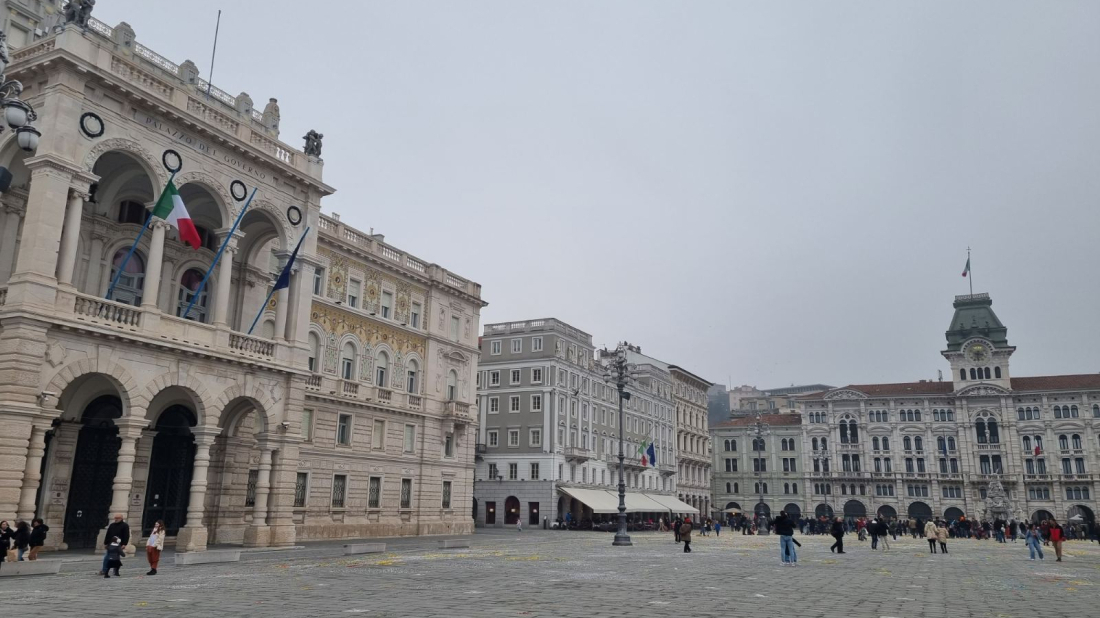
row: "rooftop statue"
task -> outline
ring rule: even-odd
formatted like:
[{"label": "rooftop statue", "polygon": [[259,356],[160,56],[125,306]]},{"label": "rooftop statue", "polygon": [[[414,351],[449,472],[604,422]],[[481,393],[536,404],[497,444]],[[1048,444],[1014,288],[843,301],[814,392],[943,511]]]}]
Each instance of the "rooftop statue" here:
[{"label": "rooftop statue", "polygon": [[75,23],[82,28],[87,28],[89,19],[95,4],[95,0],[71,0],[64,10],[64,20],[66,24],[71,23]]},{"label": "rooftop statue", "polygon": [[322,141],[323,135],[311,129],[304,137],[305,142],[304,151],[306,155],[312,156],[320,158],[322,149]]}]

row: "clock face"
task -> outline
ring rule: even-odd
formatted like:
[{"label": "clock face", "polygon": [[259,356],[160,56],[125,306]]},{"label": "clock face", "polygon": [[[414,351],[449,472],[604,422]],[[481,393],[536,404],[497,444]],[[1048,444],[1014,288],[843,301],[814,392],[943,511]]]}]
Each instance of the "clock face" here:
[{"label": "clock face", "polygon": [[987,359],[988,353],[985,347],[981,345],[976,345],[971,348],[969,353],[970,359],[976,362],[981,362]]}]

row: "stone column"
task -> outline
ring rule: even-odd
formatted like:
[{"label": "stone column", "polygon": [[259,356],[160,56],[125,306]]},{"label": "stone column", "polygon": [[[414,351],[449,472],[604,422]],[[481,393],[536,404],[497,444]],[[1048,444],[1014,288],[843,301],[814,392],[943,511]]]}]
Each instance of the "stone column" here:
[{"label": "stone column", "polygon": [[[298,448],[296,442],[289,442],[284,438],[275,454],[271,475],[270,507],[268,513],[271,546],[294,546],[296,538],[296,527],[293,520],[294,509],[293,505],[295,485],[298,469]],[[302,386],[295,385],[295,390],[304,390]]]},{"label": "stone column", "polygon": [[3,228],[0,232],[0,283],[6,284],[16,266],[16,248],[20,226],[23,216],[23,209],[6,205],[2,208],[5,214]]},{"label": "stone column", "polygon": [[85,289],[88,294],[101,297],[100,290],[102,271],[102,257],[104,249],[104,238],[98,234],[93,234],[90,245],[89,260],[87,274],[85,280]]},{"label": "stone column", "polygon": [[210,448],[221,429],[215,428],[195,428],[191,431],[195,437],[196,447],[186,522],[184,527],[179,530],[176,539],[176,551],[206,551],[208,531],[203,524],[210,457]]},{"label": "stone column", "polygon": [[147,262],[145,270],[144,285],[142,295],[142,308],[147,311],[158,311],[158,300],[164,252],[164,243],[168,223],[159,219],[154,219],[150,224],[152,231]]},{"label": "stone column", "polygon": [[255,493],[255,500],[251,525],[245,530],[244,543],[245,547],[264,547],[270,545],[270,530],[267,524],[268,506],[268,498],[271,484],[272,468],[272,448],[265,438],[261,438],[261,448]]},{"label": "stone column", "polygon": [[74,189],[70,189],[61,236],[57,267],[57,277],[59,285],[72,286],[73,278],[77,257],[77,252],[83,208],[86,195]]},{"label": "stone column", "polygon": [[37,512],[36,498],[41,480],[41,465],[45,450],[45,436],[48,426],[37,424],[32,427],[23,475],[23,485],[20,497],[18,518],[28,521],[33,519]]},{"label": "stone column", "polygon": [[[172,284],[173,283],[172,274],[175,268],[175,263],[170,260],[165,260],[161,270],[161,281],[160,292],[156,301],[157,306],[163,312],[169,315],[176,315],[177,311],[176,304],[178,300],[178,290],[173,289]],[[164,284],[168,281],[168,285]]]},{"label": "stone column", "polygon": [[277,299],[275,320],[274,339],[280,342],[285,341],[285,337],[288,319],[289,288],[282,288],[276,292],[276,299]]},{"label": "stone column", "polygon": [[[129,510],[129,503],[133,482],[133,468],[136,457],[136,444],[141,435],[144,422],[144,410],[135,409],[130,410],[135,416],[128,421],[120,421],[119,426],[119,435],[121,439],[121,444],[117,458],[117,466],[112,487],[112,499],[108,515],[108,519],[102,532],[103,537],[106,533],[106,526],[112,521],[115,514],[119,513],[126,514]],[[127,553],[134,554],[134,543],[140,535],[140,523],[131,522],[131,539],[127,547]]]},{"label": "stone column", "polygon": [[218,276],[214,300],[213,323],[217,326],[228,326],[227,322],[233,266],[233,258],[237,250],[236,241],[232,239],[225,249],[218,265]]},{"label": "stone column", "polygon": [[303,298],[304,292],[312,290],[313,267],[299,257],[294,267],[294,271],[290,283],[290,288],[288,304],[288,321],[285,335],[286,341],[306,343],[306,334],[308,330],[308,322],[303,326],[300,317],[304,314],[308,320],[312,300],[303,306]]},{"label": "stone column", "polygon": [[53,311],[56,300],[56,272],[61,230],[73,177],[80,170],[51,155],[39,155],[26,160],[26,165],[30,172],[30,185],[15,269],[8,285],[8,304],[27,304],[30,311]]}]

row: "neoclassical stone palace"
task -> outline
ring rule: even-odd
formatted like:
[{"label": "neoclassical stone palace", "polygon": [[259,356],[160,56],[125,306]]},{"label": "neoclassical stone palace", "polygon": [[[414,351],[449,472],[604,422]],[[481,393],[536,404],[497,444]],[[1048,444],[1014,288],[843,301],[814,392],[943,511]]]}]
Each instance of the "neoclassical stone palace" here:
[{"label": "neoclassical stone palace", "polygon": [[956,296],[944,354],[952,379],[892,384],[852,385],[798,398],[802,423],[784,422],[784,416],[761,419],[771,424],[768,437],[753,443],[752,418],[715,428],[716,504],[753,511],[786,509],[823,515],[907,517],[983,518],[990,485],[998,480],[1007,492],[1011,514],[1019,520],[1054,518],[1086,522],[1095,518],[1100,482],[1100,373],[1013,378],[1009,362],[1016,349],[1008,343],[1006,329],[993,310],[989,294]]},{"label": "neoclassical stone palace", "polygon": [[[139,43],[129,25],[108,26],[92,19],[85,30],[71,23],[13,50],[7,75],[25,84],[24,98],[38,110],[42,140],[34,153],[21,152],[9,131],[0,136],[0,164],[12,171],[12,185],[0,201],[0,519],[43,517],[50,526],[50,548],[95,547],[111,512],[127,512],[133,530],[145,533],[161,518],[178,550],[203,550],[208,544],[291,545],[296,539],[469,532],[472,528],[473,401],[481,286],[387,244],[382,236],[361,233],[320,212],[320,200],[334,190],[323,182],[320,137],[313,134],[304,153],[279,140],[279,106],[272,98],[261,113],[244,92],[235,97],[202,81],[193,62],[174,63]],[[155,218],[124,268],[123,261],[176,165],[183,163],[173,180],[203,240],[198,250],[181,244],[174,229]],[[264,303],[275,280],[308,226],[289,286]],[[227,236],[229,243],[201,293],[199,284]],[[235,232],[229,233],[253,188],[257,192]],[[104,296],[117,275],[111,301]]]}]

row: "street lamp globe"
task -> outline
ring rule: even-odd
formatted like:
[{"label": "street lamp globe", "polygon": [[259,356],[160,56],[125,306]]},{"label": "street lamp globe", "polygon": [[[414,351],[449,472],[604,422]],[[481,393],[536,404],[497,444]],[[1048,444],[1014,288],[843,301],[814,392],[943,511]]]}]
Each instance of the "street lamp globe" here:
[{"label": "street lamp globe", "polygon": [[19,99],[13,98],[8,98],[3,100],[2,105],[4,109],[4,118],[9,127],[13,129],[19,129],[27,124],[31,111],[31,107]]},{"label": "street lamp globe", "polygon": [[21,127],[16,130],[17,143],[21,149],[27,152],[32,152],[36,150],[38,145],[41,134],[39,130],[32,126],[27,125]]}]

